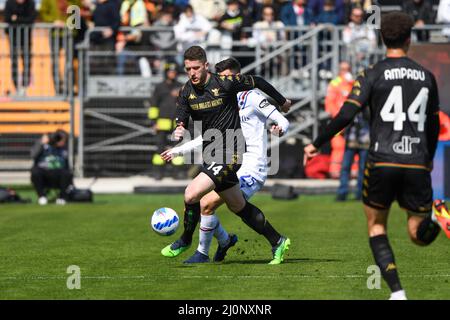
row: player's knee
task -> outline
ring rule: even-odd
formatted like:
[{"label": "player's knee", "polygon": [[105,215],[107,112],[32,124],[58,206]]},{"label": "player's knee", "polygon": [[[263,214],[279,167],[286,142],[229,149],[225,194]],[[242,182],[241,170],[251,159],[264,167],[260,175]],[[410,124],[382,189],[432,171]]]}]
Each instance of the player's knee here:
[{"label": "player's knee", "polygon": [[202,215],[208,216],[214,214],[214,205],[212,203],[205,201],[201,201],[201,211]]},{"label": "player's knee", "polygon": [[187,189],[185,190],[184,199],[185,203],[189,204],[193,204],[199,202],[200,198],[197,192],[194,192],[196,191],[191,189]]},{"label": "player's knee", "polygon": [[234,213],[236,214],[240,212],[245,206],[245,200],[241,201],[235,201],[228,203],[227,204],[228,209]]}]

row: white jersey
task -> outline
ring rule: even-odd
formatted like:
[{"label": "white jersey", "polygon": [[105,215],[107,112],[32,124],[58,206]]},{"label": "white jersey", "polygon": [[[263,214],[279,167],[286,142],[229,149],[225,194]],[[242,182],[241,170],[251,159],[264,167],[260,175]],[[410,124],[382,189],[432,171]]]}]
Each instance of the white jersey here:
[{"label": "white jersey", "polygon": [[264,182],[267,176],[268,169],[267,148],[267,135],[266,124],[267,120],[272,113],[278,110],[256,89],[247,91],[237,93],[238,104],[240,109],[239,113],[242,131],[245,138],[247,149],[243,156],[243,161],[241,169],[248,170],[252,167],[253,177],[260,182]]}]

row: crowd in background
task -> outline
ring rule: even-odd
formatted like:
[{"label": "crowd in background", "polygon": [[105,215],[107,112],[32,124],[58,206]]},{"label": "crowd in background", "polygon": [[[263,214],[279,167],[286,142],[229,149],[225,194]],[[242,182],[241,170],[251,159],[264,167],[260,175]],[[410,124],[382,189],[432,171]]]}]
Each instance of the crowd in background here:
[{"label": "crowd in background", "polygon": [[[117,56],[113,63],[118,66],[113,73],[126,74],[130,64],[139,69],[142,75],[148,75],[155,69],[163,71],[162,62],[176,62],[181,66],[180,56],[169,61],[162,59],[153,59],[150,63],[129,53],[134,51],[145,50],[158,51],[162,57],[165,52],[177,51],[182,52],[191,45],[207,45],[211,48],[215,45],[234,53],[254,47],[255,43],[264,44],[267,48],[277,42],[281,43],[289,37],[281,28],[296,26],[313,26],[324,24],[345,25],[343,40],[357,56],[362,66],[368,65],[364,59],[377,45],[376,33],[366,25],[365,21],[371,12],[370,7],[378,4],[378,0],[206,0],[40,0],[39,12],[35,11],[35,0],[7,0],[4,9],[4,21],[12,25],[29,25],[37,21],[51,23],[58,27],[63,27],[68,16],[67,9],[74,4],[81,9],[81,24],[79,29],[75,31],[75,43],[79,43],[84,39],[88,28],[101,27],[102,31],[89,33],[91,50],[115,52]],[[450,22],[447,0],[442,0],[439,14],[433,11],[431,1],[419,0],[400,1],[403,10],[409,13],[414,17],[417,26]],[[172,27],[174,32],[161,31],[148,34],[138,29],[120,32],[119,27],[151,27]],[[93,66],[93,73],[109,71],[112,59],[107,57],[97,61]],[[51,41],[53,54],[62,47],[60,41],[61,37],[56,30],[53,34],[55,41]],[[428,41],[429,34],[426,30],[416,33],[417,41]],[[233,41],[241,41],[241,46],[233,46]],[[12,52],[13,61],[17,61],[18,54]],[[250,62],[242,58],[240,62],[244,65]],[[13,43],[15,47],[25,45]]]}]

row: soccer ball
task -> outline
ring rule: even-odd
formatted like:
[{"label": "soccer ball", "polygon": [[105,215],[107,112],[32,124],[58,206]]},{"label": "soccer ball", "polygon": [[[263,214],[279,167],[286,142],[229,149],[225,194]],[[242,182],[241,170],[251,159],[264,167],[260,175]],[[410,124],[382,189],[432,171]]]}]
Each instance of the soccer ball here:
[{"label": "soccer ball", "polygon": [[160,235],[167,236],[171,235],[175,233],[179,225],[179,218],[177,214],[173,209],[164,207],[156,210],[154,212],[151,219],[151,227],[156,233]]}]

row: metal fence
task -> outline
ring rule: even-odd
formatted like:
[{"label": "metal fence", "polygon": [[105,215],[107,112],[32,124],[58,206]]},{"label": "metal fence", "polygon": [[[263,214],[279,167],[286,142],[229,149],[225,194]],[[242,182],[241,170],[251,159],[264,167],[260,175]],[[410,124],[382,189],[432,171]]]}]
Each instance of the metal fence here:
[{"label": "metal fence", "polygon": [[[139,33],[141,41],[118,50],[113,46],[108,48],[91,42],[91,36],[104,28],[89,29],[82,44],[75,46],[72,34],[68,29],[57,29],[52,25],[35,23],[31,32],[16,30],[18,39],[12,40],[9,25],[0,24],[0,112],[9,117],[0,118],[0,159],[23,159],[27,157],[29,146],[44,130],[62,126],[71,132],[70,154],[79,175],[94,175],[99,168],[103,168],[103,175],[121,175],[144,173],[150,164],[150,154],[155,151],[155,133],[149,124],[147,113],[150,106],[150,98],[156,84],[162,81],[163,67],[166,63],[176,63],[182,72],[182,51],[172,28],[153,27],[136,29],[122,28],[121,33]],[[248,39],[234,42],[224,33],[213,31],[205,41],[198,43],[206,48],[211,65],[231,55],[239,59],[244,72],[263,76],[295,103],[289,115],[292,125],[289,133],[281,141],[291,138],[310,138],[317,135],[320,121],[326,117],[321,108],[328,82],[336,75],[339,62],[345,60],[350,62],[354,71],[380,60],[385,55],[376,29],[373,45],[357,47],[358,41],[346,39],[345,26],[322,25],[317,27],[286,27],[278,30],[245,28]],[[449,42],[443,31],[449,26],[427,26],[414,32],[417,41]],[[267,32],[277,32],[276,40],[269,42],[258,41],[256,31],[260,33]],[[67,103],[68,107],[51,105],[60,102]],[[74,143],[74,136],[78,136],[77,149]],[[186,76],[182,74],[179,81],[187,80]],[[73,99],[77,92],[79,105]],[[15,53],[14,47],[19,47],[19,52]]]}]

